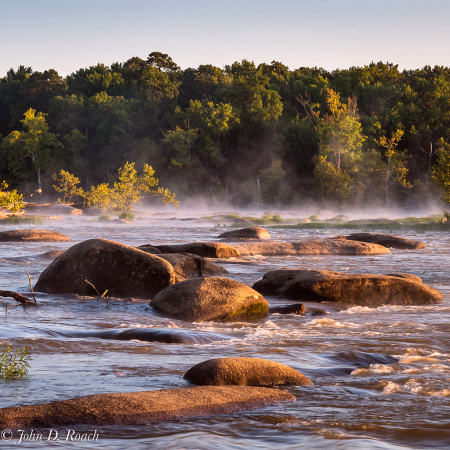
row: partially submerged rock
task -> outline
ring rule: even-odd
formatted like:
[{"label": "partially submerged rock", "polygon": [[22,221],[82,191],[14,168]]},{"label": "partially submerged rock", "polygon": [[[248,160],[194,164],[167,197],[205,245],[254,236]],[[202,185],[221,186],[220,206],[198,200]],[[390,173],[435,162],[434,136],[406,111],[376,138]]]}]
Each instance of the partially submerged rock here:
[{"label": "partially submerged rock", "polygon": [[169,262],[172,266],[177,276],[177,280],[180,281],[193,277],[220,276],[230,273],[225,268],[213,262],[194,254],[186,253],[170,253],[168,254],[160,254],[157,256]]},{"label": "partially submerged rock", "polygon": [[236,244],[235,248],[240,252],[242,256],[252,256],[256,255],[269,256],[298,255],[312,255],[325,254],[348,255],[370,255],[390,253],[388,249],[379,245],[355,241],[327,239],[321,240],[309,240],[293,242],[265,242]]},{"label": "partially submerged rock", "polygon": [[52,250],[54,251],[49,251],[42,254],[38,255],[39,258],[53,260],[60,256],[60,255],[64,253],[64,251]]},{"label": "partially submerged rock", "polygon": [[291,394],[280,390],[260,387],[240,386],[202,386],[195,387],[136,392],[99,394],[42,404],[4,408],[0,408],[0,427],[9,429],[44,428],[82,424],[91,425],[126,425],[147,424],[153,422],[208,416],[213,416],[261,408],[281,402],[295,401],[295,397]]},{"label": "partially submerged rock", "polygon": [[147,253],[154,254],[159,254],[163,253],[157,248],[149,244],[148,245],[144,245],[137,247],[138,249]]},{"label": "partially submerged rock", "polygon": [[415,279],[407,278],[402,274],[398,276],[367,274],[351,274],[319,270],[307,270],[281,269],[266,273],[262,279],[253,285],[254,289],[264,295],[282,295],[292,299],[304,301],[334,301],[362,305],[381,305],[385,304],[406,305],[415,305],[439,303],[443,301],[441,293],[435,289],[425,285]]},{"label": "partially submerged rock", "polygon": [[81,295],[99,295],[87,281],[93,284],[100,294],[107,290],[109,295],[119,297],[136,297],[151,298],[157,293],[175,282],[175,276],[172,266],[166,261],[158,257],[119,243],[103,239],[91,239],[75,245],[67,250],[47,267],[41,275],[35,287],[35,291],[53,294],[74,293]]},{"label": "partially submerged rock", "polygon": [[221,386],[226,385],[271,386],[280,385],[312,385],[312,381],[296,370],[283,364],[258,358],[234,357],[232,358],[221,358],[208,360],[200,363],[192,367],[184,374],[184,378],[196,384]]},{"label": "partially submerged rock", "polygon": [[217,258],[222,258],[226,259],[234,257],[236,258],[240,258],[240,253],[233,247],[225,243],[211,242],[197,242],[193,243],[172,245],[158,245],[154,247],[158,248],[163,253],[191,253],[202,257]]},{"label": "partially submerged rock", "polygon": [[68,336],[73,337],[94,338],[129,341],[130,340],[136,340],[148,342],[157,342],[175,344],[207,344],[218,341],[229,340],[226,336],[214,333],[187,330],[168,328],[132,328],[130,329],[115,329],[96,331],[88,331],[72,333]]},{"label": "partially submerged rock", "polygon": [[363,242],[381,245],[388,248],[403,249],[421,249],[425,248],[425,244],[423,242],[417,241],[412,240],[393,235],[373,233],[355,233],[345,237],[348,240]]},{"label": "partially submerged rock", "polygon": [[269,314],[305,314],[306,312],[306,306],[300,303],[295,303],[297,304],[279,306],[269,307]]},{"label": "partially submerged rock", "polygon": [[243,317],[257,317],[266,316],[269,310],[267,300],[248,286],[231,279],[215,277],[195,278],[168,287],[155,296],[151,302],[151,306],[156,310],[168,316],[191,322],[199,322],[211,320],[226,320]]},{"label": "partially submerged rock", "polygon": [[17,241],[27,241],[44,242],[67,241],[71,240],[69,237],[57,232],[48,230],[34,229],[20,229],[18,230],[13,230],[0,232],[0,242]]},{"label": "partially submerged rock", "polygon": [[225,232],[218,236],[222,239],[233,240],[248,240],[252,239],[254,240],[271,239],[270,234],[264,228],[258,227],[249,227],[251,228],[246,228]]}]

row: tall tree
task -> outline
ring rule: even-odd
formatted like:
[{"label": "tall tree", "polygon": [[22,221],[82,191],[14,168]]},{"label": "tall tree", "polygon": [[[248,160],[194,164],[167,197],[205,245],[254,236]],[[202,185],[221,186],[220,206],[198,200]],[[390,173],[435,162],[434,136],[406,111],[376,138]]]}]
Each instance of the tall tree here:
[{"label": "tall tree", "polygon": [[7,150],[8,154],[8,161],[10,170],[17,176],[22,177],[25,168],[24,162],[27,158],[31,159],[36,174],[39,189],[42,189],[41,182],[41,174],[49,166],[54,149],[62,147],[62,144],[57,140],[57,136],[49,131],[45,118],[46,114],[38,112],[37,115],[35,110],[30,108],[24,115],[25,117],[21,122],[23,125],[23,131],[13,131],[4,139],[3,143]]}]

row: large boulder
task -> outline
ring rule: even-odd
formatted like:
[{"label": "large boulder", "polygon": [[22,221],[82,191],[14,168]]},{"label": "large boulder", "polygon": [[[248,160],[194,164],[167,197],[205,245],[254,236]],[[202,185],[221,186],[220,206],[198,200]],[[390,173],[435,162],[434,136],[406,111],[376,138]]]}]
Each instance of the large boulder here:
[{"label": "large boulder", "polygon": [[200,363],[192,367],[184,374],[184,378],[195,384],[202,385],[213,385],[217,386],[232,385],[264,386],[287,385],[312,385],[312,381],[296,370],[283,364],[263,359],[243,357],[233,357],[231,358],[221,358],[208,360]]},{"label": "large boulder", "polygon": [[53,294],[74,293],[81,295],[97,295],[96,291],[89,283],[93,284],[100,294],[107,290],[109,295],[119,297],[136,297],[151,298],[157,293],[175,282],[175,275],[172,267],[167,261],[129,246],[103,239],[91,239],[75,245],[67,250],[49,265],[41,275],[35,287],[36,291]]},{"label": "large boulder", "polygon": [[42,404],[2,408],[0,410],[0,424],[1,428],[19,429],[48,428],[81,424],[92,425],[125,425],[146,424],[153,422],[218,415],[261,408],[281,402],[295,401],[295,397],[291,394],[278,389],[271,389],[263,387],[243,386],[199,386],[194,387],[135,392],[99,394]]},{"label": "large boulder", "polygon": [[236,244],[235,248],[240,252],[242,256],[253,256],[257,255],[268,256],[301,255],[335,254],[338,255],[370,255],[390,253],[388,249],[379,245],[361,242],[344,240],[330,239],[324,239],[322,240],[309,240],[293,242],[265,242]]},{"label": "large boulder", "polygon": [[377,244],[388,248],[403,249],[421,249],[425,248],[425,244],[423,242],[417,241],[412,240],[393,235],[373,233],[355,233],[345,237],[348,240]]},{"label": "large boulder", "polygon": [[253,285],[253,289],[264,295],[281,295],[294,300],[311,301],[334,301],[362,305],[381,305],[385,304],[408,305],[435,304],[443,301],[441,293],[435,289],[423,284],[418,277],[411,278],[404,274],[383,275],[367,274],[351,274],[320,270],[280,269],[266,273],[262,279]]},{"label": "large boulder", "polygon": [[168,328],[170,329],[158,328],[132,328],[128,329],[113,329],[97,331],[88,331],[76,332],[68,334],[69,337],[106,339],[127,341],[132,340],[136,340],[148,342],[157,342],[175,344],[185,344],[189,345],[196,344],[209,344],[213,342],[228,340],[226,336],[214,333],[187,330]]},{"label": "large boulder", "polygon": [[72,240],[69,237],[57,232],[48,230],[34,229],[22,229],[18,230],[13,230],[0,232],[0,242],[17,241],[38,241],[45,242],[64,241],[68,241]]},{"label": "large boulder", "polygon": [[225,243],[211,242],[197,242],[193,243],[172,245],[160,245],[154,246],[163,253],[191,253],[203,257],[228,259],[233,257],[240,258],[240,253],[233,247]]},{"label": "large boulder", "polygon": [[171,253],[167,254],[158,254],[159,257],[169,262],[172,266],[179,282],[189,278],[194,277],[221,276],[229,273],[227,269],[211,261],[196,255],[188,253]]},{"label": "large boulder", "polygon": [[218,236],[222,239],[233,240],[254,240],[271,239],[270,234],[264,228],[258,227],[249,227],[251,228],[246,228],[225,232]]},{"label": "large boulder", "polygon": [[155,296],[151,302],[151,306],[156,310],[168,316],[192,322],[199,322],[211,320],[226,320],[243,317],[255,317],[266,316],[269,309],[267,300],[248,286],[231,279],[216,277],[195,278],[176,284],[165,289]]}]

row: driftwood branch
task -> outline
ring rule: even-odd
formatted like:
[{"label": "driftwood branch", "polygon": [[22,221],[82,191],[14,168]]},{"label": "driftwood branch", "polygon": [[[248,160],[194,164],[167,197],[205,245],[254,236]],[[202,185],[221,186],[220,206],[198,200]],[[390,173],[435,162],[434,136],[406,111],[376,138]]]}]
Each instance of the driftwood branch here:
[{"label": "driftwood branch", "polygon": [[12,298],[24,306],[37,306],[39,305],[35,302],[16,292],[12,291],[0,290],[0,297],[8,297]]}]

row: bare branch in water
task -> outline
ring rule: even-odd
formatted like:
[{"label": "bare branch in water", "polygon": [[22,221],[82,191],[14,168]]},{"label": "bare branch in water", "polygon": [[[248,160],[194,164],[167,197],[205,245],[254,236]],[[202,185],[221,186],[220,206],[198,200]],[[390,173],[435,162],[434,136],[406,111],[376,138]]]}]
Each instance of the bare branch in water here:
[{"label": "bare branch in water", "polygon": [[29,281],[30,289],[32,295],[34,300],[34,304],[35,302],[37,306],[37,302],[35,297],[34,292],[32,287],[31,278],[29,274],[28,270],[26,270]]},{"label": "bare branch in water", "polygon": [[34,301],[33,301],[18,293],[13,291],[0,290],[0,297],[8,297],[12,298],[24,306],[38,306],[38,304]]}]

